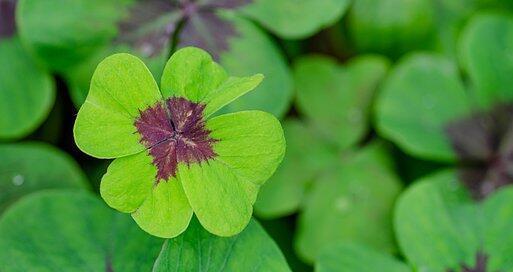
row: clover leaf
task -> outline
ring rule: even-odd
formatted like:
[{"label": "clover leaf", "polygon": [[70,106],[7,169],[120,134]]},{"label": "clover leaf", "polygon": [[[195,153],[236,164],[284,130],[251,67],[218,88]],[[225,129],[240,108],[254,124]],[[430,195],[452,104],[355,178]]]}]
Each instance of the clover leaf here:
[{"label": "clover leaf", "polygon": [[498,104],[504,103],[513,102],[513,93],[512,89],[513,80],[510,76],[513,71],[513,61],[510,60],[510,48],[513,41],[513,18],[510,16],[484,13],[486,14],[479,14],[472,18],[463,32],[460,45],[461,59],[462,66],[467,72],[473,85],[473,92],[477,103],[484,108],[490,108]]},{"label": "clover leaf", "polygon": [[262,79],[261,75],[240,78],[230,77],[204,50],[191,47],[178,50],[169,60],[164,70],[160,90],[149,71],[139,59],[127,54],[116,54],[102,61],[93,75],[90,92],[78,114],[74,129],[75,140],[80,149],[90,155],[100,158],[115,158],[102,180],[100,190],[103,198],[112,207],[123,212],[129,212],[142,229],[154,235],[164,237],[175,237],[185,230],[194,212],[205,229],[217,235],[229,237],[240,232],[250,221],[252,210],[259,188],[273,173],[282,159],[285,149],[285,142],[282,129],[278,120],[270,114],[259,111],[246,111],[211,117],[217,110],[256,87]]},{"label": "clover leaf", "polygon": [[426,271],[508,271],[513,268],[510,231],[513,212],[513,188],[509,186],[488,197],[484,202],[476,203],[472,200],[468,190],[463,187],[457,176],[457,172],[453,170],[445,170],[422,179],[409,188],[398,200],[394,219],[397,238],[403,253],[410,264],[419,270]]},{"label": "clover leaf", "polygon": [[[53,147],[47,144],[32,142],[34,143],[0,144],[0,156],[2,159],[0,166],[0,213],[7,207],[20,198],[30,193],[45,189],[58,188],[81,189],[88,189],[86,177],[75,161],[68,155]],[[45,165],[40,163],[45,161]]]},{"label": "clover leaf", "polygon": [[28,53],[22,47],[15,24],[15,12],[18,1],[12,0],[1,0],[0,3],[0,139],[16,139],[24,137],[34,131],[44,120],[48,115],[53,104],[55,95],[54,82],[50,75],[38,66]]},{"label": "clover leaf", "polygon": [[393,206],[396,198],[401,190],[401,184],[391,167],[391,160],[383,143],[375,142],[352,154],[346,154],[345,159],[340,159],[314,181],[310,189],[302,211],[299,215],[298,224],[298,230],[295,241],[295,247],[299,255],[308,262],[314,261],[323,249],[336,242],[358,242],[385,251],[391,252],[395,251],[391,218]]},{"label": "clover leaf", "polygon": [[318,257],[315,266],[315,272],[335,272],[340,271],[340,267],[344,267],[344,271],[365,272],[379,271],[386,272],[411,272],[412,270],[405,264],[397,260],[390,256],[363,245],[351,243],[339,243],[326,248]]},{"label": "clover leaf", "polygon": [[250,0],[248,5],[242,8],[242,12],[254,19],[268,29],[279,36],[286,39],[295,39],[306,38],[322,28],[335,23],[344,13],[350,4],[350,0],[304,0],[299,4],[293,0],[283,0],[279,1],[269,0]]},{"label": "clover leaf", "polygon": [[4,272],[18,271],[149,271],[162,245],[162,240],[153,237],[140,230],[128,216],[114,212],[107,207],[97,198],[90,193],[66,190],[48,190],[35,193],[23,198],[5,212],[0,219],[0,266]]},{"label": "clover leaf", "polygon": [[359,141],[369,131],[369,114],[373,97],[378,85],[385,76],[389,65],[389,61],[380,56],[365,55],[350,60],[345,66],[340,66],[331,58],[320,56],[307,56],[296,61],[294,69],[294,77],[297,88],[297,109],[306,116],[313,124],[317,132],[338,146],[340,150],[346,149]]},{"label": "clover leaf", "polygon": [[191,270],[195,268],[200,271],[290,271],[285,258],[278,247],[259,224],[256,220],[251,220],[246,229],[237,235],[229,238],[215,236],[205,231],[201,226],[197,219],[193,218],[187,231],[175,238],[167,240],[163,245],[162,250],[153,267],[153,272],[180,271],[183,269],[187,269]]},{"label": "clover leaf", "polygon": [[410,154],[435,160],[454,161],[456,156],[444,131],[448,123],[464,117],[471,113],[471,102],[463,86],[458,77],[457,69],[453,62],[441,56],[419,53],[415,53],[404,58],[400,61],[383,84],[383,88],[378,97],[376,108],[377,129],[380,134],[387,138],[393,139],[397,144]]}]

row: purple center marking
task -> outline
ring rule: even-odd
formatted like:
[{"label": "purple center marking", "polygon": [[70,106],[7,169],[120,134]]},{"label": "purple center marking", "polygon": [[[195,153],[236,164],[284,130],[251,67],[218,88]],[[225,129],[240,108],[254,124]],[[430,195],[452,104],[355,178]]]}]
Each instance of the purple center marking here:
[{"label": "purple center marking", "polygon": [[16,31],[15,22],[15,10],[17,2],[16,0],[0,0],[0,39],[10,37],[14,35]]},{"label": "purple center marking", "polygon": [[188,165],[192,163],[200,163],[213,158],[217,155],[214,151],[212,146],[217,140],[210,138],[210,131],[206,128],[203,113],[205,105],[192,102],[184,98],[173,97],[159,103],[140,112],[140,116],[136,119],[134,124],[141,136],[141,143],[147,147],[151,156],[153,157],[153,163],[158,169],[156,177],[157,183],[163,180],[167,180],[171,177],[175,177],[178,163],[182,162]]}]

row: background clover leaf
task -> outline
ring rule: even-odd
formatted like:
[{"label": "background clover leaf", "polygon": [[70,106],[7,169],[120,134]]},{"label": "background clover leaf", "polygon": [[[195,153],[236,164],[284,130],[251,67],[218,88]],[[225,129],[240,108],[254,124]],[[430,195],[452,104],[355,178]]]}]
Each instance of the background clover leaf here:
[{"label": "background clover leaf", "polygon": [[296,61],[294,72],[294,77],[297,88],[297,102],[298,110],[310,120],[317,133],[338,145],[341,150],[345,149],[358,142],[368,131],[368,116],[370,111],[372,98],[377,87],[386,74],[389,65],[387,60],[378,56],[363,56],[352,60],[344,67],[338,66],[334,60],[319,56],[310,56]]},{"label": "background clover leaf", "polygon": [[508,187],[492,195],[482,203],[475,203],[470,197],[469,193],[459,182],[455,171],[447,170],[422,179],[404,193],[400,198],[396,207],[395,226],[400,246],[408,261],[414,266],[427,271],[446,271],[450,269],[457,271],[463,265],[473,267],[478,259],[484,259],[488,270],[493,271],[510,270],[512,267],[510,245],[508,232],[512,211],[511,198],[513,191]]},{"label": "background clover leaf", "polygon": [[461,62],[468,74],[471,80],[476,103],[483,108],[490,108],[498,104],[508,103],[513,101],[513,95],[510,89],[513,83],[513,81],[509,75],[513,72],[513,63],[511,60],[509,46],[513,41],[513,19],[507,16],[490,13],[473,17],[463,32],[460,44],[461,50]]},{"label": "background clover leaf", "polygon": [[335,23],[345,12],[350,4],[350,0],[329,0],[321,1],[309,0],[303,1],[299,4],[292,0],[279,1],[267,0],[251,0],[249,4],[243,7],[242,11],[274,33],[285,39],[295,39],[304,38],[311,35],[320,29]]},{"label": "background clover leaf", "polygon": [[236,236],[228,238],[218,237],[204,230],[196,219],[193,219],[189,228],[180,236],[166,241],[159,256],[156,261],[152,271],[156,272],[177,271],[177,270],[194,268],[198,271],[207,271],[211,270],[222,271],[245,271],[249,270],[254,271],[290,271],[286,261],[278,247],[256,220],[251,220],[247,228],[242,232]]},{"label": "background clover leaf", "polygon": [[395,248],[391,220],[387,220],[392,213],[394,202],[400,191],[401,186],[397,177],[391,168],[390,161],[383,145],[379,143],[373,143],[352,156],[348,155],[346,160],[342,159],[328,170],[313,183],[298,222],[298,231],[296,235],[295,246],[299,254],[306,260],[312,262],[325,247],[337,242],[359,242],[384,251],[393,252]]},{"label": "background clover leaf", "polygon": [[50,190],[36,193],[22,199],[5,212],[0,221],[0,264],[3,271],[52,271],[64,269],[68,271],[84,271],[84,269],[94,271],[145,271],[151,269],[154,260],[158,254],[162,241],[143,232],[125,215],[118,214],[110,210],[90,193],[64,190]]},{"label": "background clover leaf", "polygon": [[[56,188],[85,190],[89,189],[85,175],[77,164],[70,156],[56,148],[44,143],[30,142],[32,143],[4,144],[0,144],[0,156],[3,160],[0,164],[0,213],[16,201],[26,195],[40,190]],[[40,164],[44,162],[48,164]]]},{"label": "background clover leaf", "polygon": [[50,75],[38,66],[38,65],[22,47],[18,35],[7,38],[0,36],[0,139],[17,139],[26,136],[35,130],[47,117],[53,105],[55,97],[55,89],[54,82]]},{"label": "background clover leaf", "polygon": [[378,132],[383,136],[394,141],[408,153],[430,159],[444,161],[453,161],[457,158],[451,146],[449,139],[445,134],[445,128],[451,122],[470,114],[471,110],[471,102],[459,78],[454,63],[441,56],[422,54],[415,54],[403,58],[383,84],[383,88],[378,98],[376,106],[376,124]]}]

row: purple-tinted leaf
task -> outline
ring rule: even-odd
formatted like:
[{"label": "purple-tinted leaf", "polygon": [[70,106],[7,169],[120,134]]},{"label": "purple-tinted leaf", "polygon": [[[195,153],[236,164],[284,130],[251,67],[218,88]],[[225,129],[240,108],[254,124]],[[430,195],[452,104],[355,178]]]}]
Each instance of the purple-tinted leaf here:
[{"label": "purple-tinted leaf", "polygon": [[215,60],[219,60],[221,53],[229,49],[229,45],[228,40],[233,36],[237,35],[235,27],[228,21],[218,16],[215,12],[207,11],[199,11],[195,13],[189,14],[184,26],[179,36],[179,47],[192,46],[201,48],[211,53]]},{"label": "purple-tinted leaf", "polygon": [[178,163],[183,162],[187,164],[204,162],[215,157],[216,155],[211,145],[216,141],[209,136],[210,132],[205,126],[205,122],[203,118],[203,112],[205,105],[191,102],[184,98],[178,98],[174,97],[166,100],[166,103],[159,103],[141,112],[139,117],[135,120],[135,125],[141,137],[141,141],[149,150],[150,155],[153,157],[153,162],[157,169],[156,181],[167,180],[171,177],[175,177]]},{"label": "purple-tinted leaf", "polygon": [[446,129],[449,138],[455,151],[463,164],[470,162],[475,167],[460,169],[460,176],[462,181],[473,195],[475,199],[481,200],[501,187],[513,183],[513,105],[503,105],[495,108],[488,112],[475,114],[468,118],[451,123]]},{"label": "purple-tinted leaf", "polygon": [[10,37],[15,34],[16,30],[15,19],[15,11],[17,3],[17,0],[0,0],[0,39]]},{"label": "purple-tinted leaf", "polygon": [[120,33],[115,42],[122,44],[127,44],[136,50],[145,57],[153,57],[158,55],[169,46],[172,36],[176,29],[181,18],[179,7],[171,1],[167,0],[142,0],[135,3],[130,9],[129,16],[119,23],[119,27]]},{"label": "purple-tinted leaf", "polygon": [[[461,272],[486,272],[487,270],[488,256],[482,252],[478,252],[476,255],[475,264],[472,266],[462,264],[461,267]],[[453,270],[448,270],[448,272],[456,272]]]}]

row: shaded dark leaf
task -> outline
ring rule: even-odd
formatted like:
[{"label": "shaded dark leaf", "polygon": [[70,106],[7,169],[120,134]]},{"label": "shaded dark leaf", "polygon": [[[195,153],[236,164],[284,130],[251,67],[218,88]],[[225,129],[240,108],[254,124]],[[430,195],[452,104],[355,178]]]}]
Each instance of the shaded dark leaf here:
[{"label": "shaded dark leaf", "polygon": [[209,11],[197,11],[196,13],[190,14],[179,36],[179,41],[178,43],[180,47],[189,46],[196,46],[210,52],[215,60],[219,60],[221,53],[229,49],[228,41],[230,37],[237,35],[235,27],[229,22],[220,17],[216,13]]},{"label": "shaded dark leaf", "polygon": [[15,21],[15,11],[17,0],[0,0],[0,39],[9,37],[15,34],[16,30]]},{"label": "shaded dark leaf", "polygon": [[126,44],[138,51],[144,56],[149,57],[153,57],[159,55],[170,43],[172,35],[175,31],[182,17],[179,13],[179,7],[171,1],[161,0],[148,0],[144,1],[139,1],[130,8],[130,14],[124,20],[120,22],[119,27],[120,33],[115,42],[122,44]]},{"label": "shaded dark leaf", "polygon": [[506,185],[513,183],[513,128],[512,124],[513,116],[513,105],[501,105],[488,112],[475,114],[468,118],[451,123],[446,127],[446,131],[449,138],[454,149],[458,155],[461,162],[466,163],[470,162],[475,165],[471,168],[464,168],[460,169],[460,178],[470,191],[474,198],[481,200],[499,188]]}]

